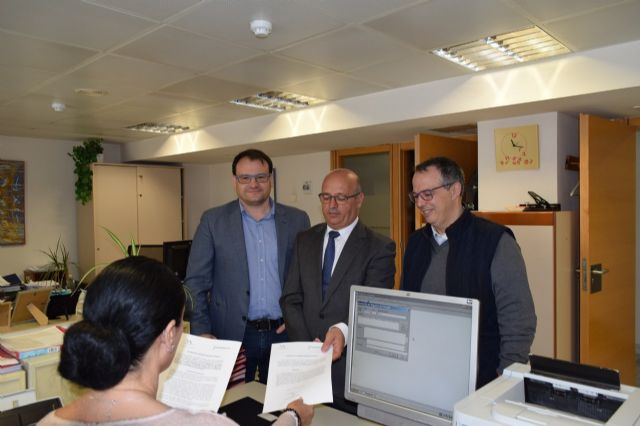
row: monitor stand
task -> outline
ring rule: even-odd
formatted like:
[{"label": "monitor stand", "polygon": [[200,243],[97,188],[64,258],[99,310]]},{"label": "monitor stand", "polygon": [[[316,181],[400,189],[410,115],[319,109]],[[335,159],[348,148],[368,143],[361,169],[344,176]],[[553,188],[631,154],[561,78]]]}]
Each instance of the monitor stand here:
[{"label": "monitor stand", "polygon": [[448,422],[440,418],[433,417],[432,422],[427,423],[423,423],[401,416],[397,415],[375,408],[361,404],[358,404],[357,415],[359,417],[374,421],[381,424],[389,426],[450,426],[453,422]]}]

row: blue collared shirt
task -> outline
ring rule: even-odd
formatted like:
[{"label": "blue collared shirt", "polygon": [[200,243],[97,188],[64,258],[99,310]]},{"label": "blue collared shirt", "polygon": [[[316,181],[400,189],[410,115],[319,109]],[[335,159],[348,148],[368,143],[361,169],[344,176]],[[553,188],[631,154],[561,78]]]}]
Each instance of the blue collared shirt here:
[{"label": "blue collared shirt", "polygon": [[240,202],[240,205],[248,264],[250,285],[250,295],[248,315],[249,320],[266,318],[277,319],[282,317],[279,301],[281,294],[281,286],[278,268],[278,247],[275,220],[275,203],[270,199],[271,209],[266,216],[257,221],[247,213]]}]

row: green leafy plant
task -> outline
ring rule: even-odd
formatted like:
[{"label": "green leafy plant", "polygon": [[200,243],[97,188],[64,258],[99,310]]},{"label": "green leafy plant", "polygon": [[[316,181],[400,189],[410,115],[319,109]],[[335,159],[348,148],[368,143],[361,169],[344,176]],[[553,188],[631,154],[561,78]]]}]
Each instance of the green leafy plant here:
[{"label": "green leafy plant", "polygon": [[76,175],[75,190],[76,200],[80,201],[84,206],[91,198],[92,194],[92,171],[89,165],[97,161],[97,156],[103,152],[102,142],[102,138],[90,138],[83,141],[81,145],[73,147],[72,152],[67,154],[73,159],[75,164],[74,171]]},{"label": "green leafy plant", "polygon": [[75,285],[73,279],[70,274],[70,253],[59,236],[55,248],[50,247],[46,250],[40,250],[48,257],[49,263],[45,266],[46,270],[44,276],[45,279],[56,281],[60,286],[62,288],[73,288]]}]

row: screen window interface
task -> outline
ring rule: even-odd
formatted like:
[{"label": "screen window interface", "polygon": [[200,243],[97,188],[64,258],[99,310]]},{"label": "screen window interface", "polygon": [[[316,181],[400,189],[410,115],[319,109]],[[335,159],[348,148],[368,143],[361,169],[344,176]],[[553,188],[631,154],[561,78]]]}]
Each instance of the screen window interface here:
[{"label": "screen window interface", "polygon": [[452,419],[454,404],[469,394],[469,378],[472,324],[471,306],[446,304],[439,302],[360,294],[356,301],[355,331],[352,361],[351,391],[359,394],[444,418]]}]

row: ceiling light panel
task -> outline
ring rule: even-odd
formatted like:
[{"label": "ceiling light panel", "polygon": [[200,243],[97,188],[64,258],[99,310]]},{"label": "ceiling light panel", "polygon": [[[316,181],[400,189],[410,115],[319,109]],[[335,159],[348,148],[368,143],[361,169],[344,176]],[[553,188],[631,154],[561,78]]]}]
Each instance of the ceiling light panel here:
[{"label": "ceiling light panel", "polygon": [[434,50],[432,53],[466,68],[477,71],[520,63],[558,55],[571,52],[570,50],[537,26],[533,26],[517,31],[496,35],[489,36],[481,39],[466,43]]},{"label": "ceiling light panel", "polygon": [[183,132],[189,130],[189,126],[184,126],[172,124],[154,123],[150,122],[146,122],[135,125],[126,127],[126,129],[136,131],[153,133],[164,134],[174,134]]},{"label": "ceiling light panel", "polygon": [[278,91],[263,92],[247,97],[230,101],[230,103],[238,105],[262,109],[279,112],[303,108],[323,102],[323,100],[307,96],[300,95],[288,92]]}]

